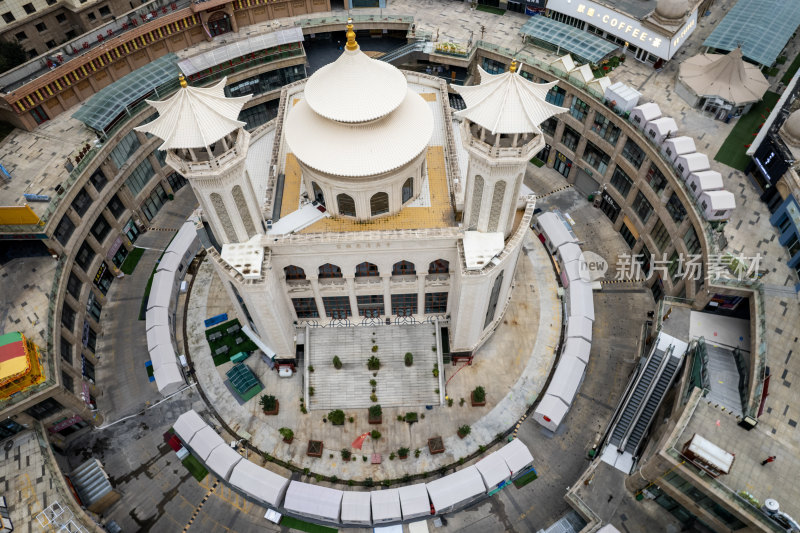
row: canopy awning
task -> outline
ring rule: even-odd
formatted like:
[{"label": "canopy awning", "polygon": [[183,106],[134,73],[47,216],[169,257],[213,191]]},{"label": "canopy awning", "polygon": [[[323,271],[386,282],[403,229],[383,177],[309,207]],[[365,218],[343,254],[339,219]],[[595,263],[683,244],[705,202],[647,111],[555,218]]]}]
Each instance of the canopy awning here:
[{"label": "canopy awning", "polygon": [[592,330],[593,322],[586,317],[579,315],[572,315],[574,316],[569,316],[567,326],[567,338],[582,338],[590,342],[592,339]]},{"label": "canopy awning", "polygon": [[231,485],[243,491],[257,500],[264,502],[272,506],[277,506],[282,499],[289,484],[289,480],[271,471],[257,465],[249,461],[245,460],[238,463],[233,470],[229,481]]},{"label": "canopy awning", "polygon": [[187,412],[180,415],[173,425],[173,429],[180,439],[185,442],[189,442],[199,430],[207,426],[205,422],[196,411],[192,409]]},{"label": "canopy awning", "polygon": [[569,25],[547,17],[538,16],[530,17],[521,29],[521,33],[531,38],[551,44],[559,49],[559,53],[567,51],[584,61],[596,63],[619,48],[619,45],[613,44],[595,35]]},{"label": "canopy awning", "polygon": [[297,514],[321,520],[336,522],[340,522],[340,508],[343,495],[343,491],[296,481],[291,481],[287,491],[283,507],[289,511]]},{"label": "canopy awning", "polygon": [[344,491],[341,506],[341,519],[344,523],[348,523],[368,525],[372,525],[371,512],[371,498],[370,493],[366,492],[350,491]]}]

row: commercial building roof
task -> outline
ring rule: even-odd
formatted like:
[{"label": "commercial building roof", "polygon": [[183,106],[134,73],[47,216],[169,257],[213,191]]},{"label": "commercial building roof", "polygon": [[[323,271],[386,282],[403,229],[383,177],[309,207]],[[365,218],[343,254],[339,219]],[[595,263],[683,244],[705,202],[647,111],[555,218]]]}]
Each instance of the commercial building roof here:
[{"label": "commercial building roof", "polygon": [[761,65],[771,66],[775,61],[800,24],[800,2],[781,0],[740,0],[729,10],[727,14],[716,26],[703,45],[708,47],[730,51],[740,46],[744,56]]},{"label": "commercial building roof", "polygon": [[154,93],[158,98],[158,88],[169,84],[175,85],[179,71],[176,63],[177,57],[173,52],[150,62],[99,91],[75,112],[72,116],[96,131],[105,131],[116,122],[117,118],[125,112],[126,107]]},{"label": "commercial building roof", "polygon": [[533,38],[549,43],[559,48],[562,52],[567,51],[587,62],[598,62],[611,53],[618,49],[619,45],[613,44],[600,37],[569,25],[547,17],[535,16],[529,18],[521,29],[522,33]]},{"label": "commercial building roof", "polygon": [[548,103],[545,99],[547,93],[557,82],[537,84],[522,77],[516,70],[494,75],[490,74],[479,67],[481,78],[481,84],[470,86],[453,85],[453,87],[463,98],[467,107],[455,113],[457,117],[466,118],[473,122],[494,133],[512,134],[519,133],[541,133],[540,124],[552,116],[568,110]]}]

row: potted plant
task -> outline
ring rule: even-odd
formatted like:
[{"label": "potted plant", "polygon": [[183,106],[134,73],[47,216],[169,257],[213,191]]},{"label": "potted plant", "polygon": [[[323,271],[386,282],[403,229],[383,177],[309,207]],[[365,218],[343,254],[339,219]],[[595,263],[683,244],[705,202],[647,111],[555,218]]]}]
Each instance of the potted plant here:
[{"label": "potted plant", "polygon": [[381,364],[379,358],[375,356],[371,356],[367,362],[368,370],[372,371],[376,371],[380,369]]},{"label": "potted plant", "polygon": [[407,458],[409,453],[409,449],[405,447],[401,447],[397,452],[398,457],[402,460],[406,459]]},{"label": "potted plant", "polygon": [[486,398],[485,389],[481,386],[477,386],[471,393],[471,406],[486,406]]},{"label": "potted plant", "polygon": [[339,357],[338,356],[334,356],[332,362],[334,368],[338,370],[342,368],[342,363]]},{"label": "potted plant", "polygon": [[421,454],[421,450],[420,449],[416,449],[414,453],[415,457],[415,458],[419,458],[420,454]]},{"label": "potted plant", "polygon": [[340,425],[344,425],[346,419],[345,414],[342,410],[339,409],[329,412],[327,419],[334,425],[338,426]]},{"label": "potted plant", "polygon": [[382,409],[380,404],[376,404],[369,407],[369,411],[368,424],[382,424]]},{"label": "potted plant", "polygon": [[377,430],[372,430],[370,435],[373,440],[377,440],[381,438],[381,433]]},{"label": "potted plant", "polygon": [[283,427],[278,430],[281,436],[283,437],[283,441],[288,444],[289,444],[293,441],[294,435],[293,431],[289,428]]},{"label": "potted plant", "polygon": [[470,426],[465,424],[465,425],[460,426],[457,431],[458,436],[462,439],[466,437],[466,436],[470,434],[471,430]]},{"label": "potted plant", "polygon": [[413,355],[411,352],[407,352],[404,356],[404,363],[406,367],[409,367],[413,365]]},{"label": "potted plant", "polygon": [[408,412],[404,417],[404,419],[407,423],[412,424],[418,421],[418,413],[416,412]]},{"label": "potted plant", "polygon": [[350,461],[352,455],[351,451],[345,448],[342,448],[340,452],[342,460],[345,461]]},{"label": "potted plant", "polygon": [[272,395],[263,395],[260,399],[260,404],[265,415],[277,415],[279,411],[279,403],[277,399]]},{"label": "potted plant", "polygon": [[435,363],[432,371],[434,378],[438,378],[439,376],[439,372],[438,363]]},{"label": "potted plant", "polygon": [[309,439],[307,451],[307,456],[320,458],[322,455],[324,446],[322,441],[310,440]]}]

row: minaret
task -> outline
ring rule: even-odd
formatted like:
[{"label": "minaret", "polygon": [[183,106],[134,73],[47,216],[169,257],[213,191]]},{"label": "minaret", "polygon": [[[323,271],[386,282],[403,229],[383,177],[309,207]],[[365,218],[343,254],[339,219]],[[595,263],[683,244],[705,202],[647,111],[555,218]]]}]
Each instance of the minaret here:
[{"label": "minaret", "polygon": [[550,117],[568,110],[546,102],[545,95],[555,83],[535,84],[522,78],[517,72],[517,62],[513,61],[508,72],[492,75],[479,67],[481,83],[475,86],[452,86],[463,98],[467,107],[454,115],[464,119],[462,125],[462,139],[469,153],[463,220],[465,229],[483,232],[502,232],[506,238],[511,232],[521,187],[528,161],[544,147],[545,141],[539,126]]},{"label": "minaret", "polygon": [[190,182],[217,241],[221,244],[247,242],[252,236],[265,233],[259,203],[245,164],[251,135],[242,127],[246,124],[236,119],[249,96],[229,98],[224,95],[225,78],[211,88],[189,87],[181,74],[180,79],[181,87],[175,95],[165,101],[148,101],[160,114],[154,121],[136,128],[137,131],[151,133],[164,141],[159,149],[167,151],[166,162]]}]

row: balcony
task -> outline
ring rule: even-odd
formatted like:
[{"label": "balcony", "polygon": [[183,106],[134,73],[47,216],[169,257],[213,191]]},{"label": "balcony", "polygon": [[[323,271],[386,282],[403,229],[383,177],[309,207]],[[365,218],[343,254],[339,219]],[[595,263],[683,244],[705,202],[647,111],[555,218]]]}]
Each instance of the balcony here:
[{"label": "balcony", "polygon": [[318,281],[319,289],[330,292],[332,291],[337,292],[345,292],[347,284],[345,278],[319,278]]},{"label": "balcony", "polygon": [[358,276],[354,278],[355,282],[356,288],[373,287],[380,286],[383,282],[382,278],[378,276]]},{"label": "balcony", "polygon": [[408,274],[404,275],[392,275],[390,279],[392,286],[406,286],[404,287],[416,286],[418,282],[418,278],[416,274]]},{"label": "balcony", "polygon": [[287,290],[290,292],[301,292],[311,290],[311,284],[310,280],[300,279],[287,279],[286,282]]},{"label": "balcony", "polygon": [[430,274],[426,275],[425,280],[425,287],[436,287],[449,286],[450,280],[450,273],[439,273],[437,274]]}]

